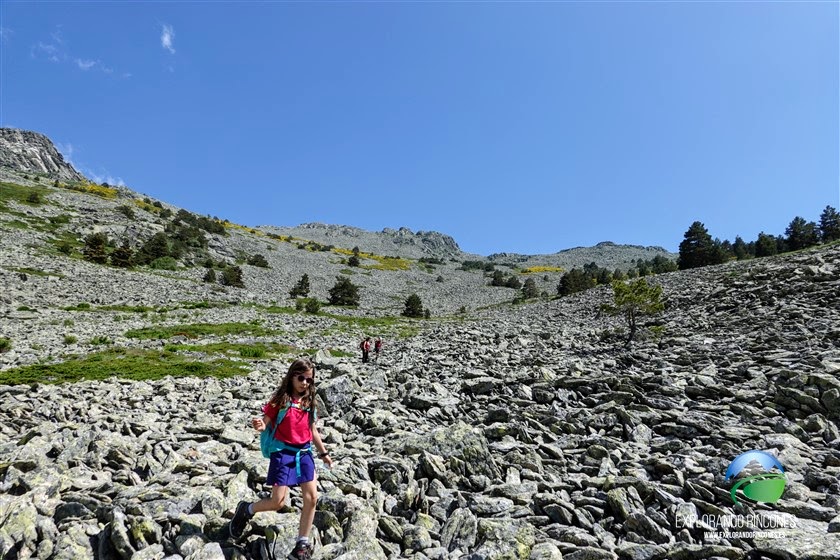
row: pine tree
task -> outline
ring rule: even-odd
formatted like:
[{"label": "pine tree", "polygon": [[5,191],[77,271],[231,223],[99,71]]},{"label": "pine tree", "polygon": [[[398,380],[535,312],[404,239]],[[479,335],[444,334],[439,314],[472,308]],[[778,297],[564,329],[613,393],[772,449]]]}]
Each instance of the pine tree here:
[{"label": "pine tree", "polygon": [[530,299],[535,298],[539,296],[539,291],[533,278],[526,279],[522,288],[522,297],[525,299]]},{"label": "pine tree", "polygon": [[302,276],[289,293],[291,298],[302,297],[307,297],[309,293],[310,289],[310,284],[308,274],[303,274]]},{"label": "pine tree", "polygon": [[733,253],[737,260],[744,260],[749,256],[746,244],[740,236],[736,236],[735,240],[732,246]]},{"label": "pine tree", "polygon": [[106,252],[106,248],[108,241],[107,234],[99,232],[90,234],[84,238],[84,247],[83,251],[84,259],[99,264],[103,264],[107,263],[108,257]]},{"label": "pine tree", "polygon": [[505,286],[505,280],[504,273],[499,270],[495,270],[493,274],[492,279],[490,285],[498,287],[501,286]]},{"label": "pine tree", "polygon": [[720,248],[720,241],[716,244],[712,239],[703,223],[696,220],[684,234],[684,240],[680,243],[678,265],[680,270],[688,269],[705,266],[713,264],[718,264],[725,261],[725,256]]},{"label": "pine tree", "polygon": [[407,317],[418,318],[422,317],[424,312],[422,302],[420,298],[417,294],[411,294],[406,300],[404,309],[402,315]]},{"label": "pine tree", "polygon": [[638,329],[637,320],[639,316],[656,314],[664,310],[664,305],[661,299],[662,287],[648,284],[644,277],[631,282],[615,281],[612,284],[614,295],[613,305],[606,304],[601,308],[610,315],[623,315],[628,324],[629,330],[627,345],[631,343]]},{"label": "pine tree", "polygon": [[130,248],[128,240],[124,239],[121,245],[113,251],[114,252],[110,255],[111,263],[114,266],[125,268],[130,268],[133,264],[133,250]]},{"label": "pine tree", "polygon": [[809,247],[817,244],[819,240],[819,236],[815,222],[806,222],[804,218],[797,216],[791,222],[785,231],[788,250],[793,251]]},{"label": "pine tree", "polygon": [[337,276],[336,284],[329,290],[329,304],[336,305],[357,306],[359,303],[359,293],[358,286],[354,285],[348,278],[341,276]]},{"label": "pine tree", "polygon": [[165,233],[159,231],[146,241],[138,252],[136,260],[140,264],[147,264],[161,257],[170,256],[169,241]]},{"label": "pine tree", "polygon": [[235,287],[244,288],[245,286],[243,279],[243,274],[240,267],[231,265],[231,266],[226,266],[222,273],[221,282],[224,285]]},{"label": "pine tree", "polygon": [[558,295],[564,296],[591,288],[593,284],[589,277],[580,269],[574,268],[562,276],[557,288]]},{"label": "pine tree", "polygon": [[202,280],[206,283],[216,283],[217,279],[215,270],[212,268],[207,268],[207,272],[205,274]]},{"label": "pine tree", "polygon": [[763,257],[777,254],[777,243],[775,238],[771,235],[765,234],[764,232],[760,232],[755,243],[755,257]]},{"label": "pine tree", "polygon": [[820,216],[819,230],[821,242],[825,243],[837,240],[840,240],[840,213],[834,208],[830,206],[826,206]]}]

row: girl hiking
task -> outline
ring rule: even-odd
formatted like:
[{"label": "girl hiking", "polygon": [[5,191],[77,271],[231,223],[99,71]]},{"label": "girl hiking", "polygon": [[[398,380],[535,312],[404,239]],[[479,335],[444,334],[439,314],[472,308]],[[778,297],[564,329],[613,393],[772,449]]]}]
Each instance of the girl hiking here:
[{"label": "girl hiking", "polygon": [[328,468],[333,464],[314,423],[316,418],[315,387],[315,367],[309,359],[298,359],[291,364],[288,371],[266,405],[262,408],[263,417],[252,419],[253,428],[262,432],[261,439],[263,454],[270,458],[266,483],[272,487],[271,496],[254,503],[240,502],[230,523],[230,533],[233,538],[241,537],[249,521],[258,511],[278,511],[284,504],[289,487],[300,486],[303,500],[298,537],[294,548],[287,557],[291,560],[310,560],[312,549],[308,537],[313,524],[316,503],[318,498],[312,443]]}]

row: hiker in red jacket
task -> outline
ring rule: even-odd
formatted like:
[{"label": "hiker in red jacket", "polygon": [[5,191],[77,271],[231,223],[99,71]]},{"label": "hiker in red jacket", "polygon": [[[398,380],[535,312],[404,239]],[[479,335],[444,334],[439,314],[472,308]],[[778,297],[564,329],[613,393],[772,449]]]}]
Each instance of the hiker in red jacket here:
[{"label": "hiker in red jacket", "polygon": [[367,337],[361,342],[360,347],[362,351],[362,363],[369,363],[369,354],[371,345],[370,342],[370,337]]},{"label": "hiker in red jacket", "polygon": [[375,362],[378,362],[378,360],[382,346],[382,340],[378,336],[374,343],[374,350],[375,354],[374,359]]}]

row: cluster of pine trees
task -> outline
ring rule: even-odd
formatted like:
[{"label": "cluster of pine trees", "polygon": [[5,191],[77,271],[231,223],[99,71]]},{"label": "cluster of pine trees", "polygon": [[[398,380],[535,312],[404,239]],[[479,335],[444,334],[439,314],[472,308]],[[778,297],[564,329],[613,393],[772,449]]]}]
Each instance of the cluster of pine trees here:
[{"label": "cluster of pine trees", "polygon": [[562,296],[586,290],[599,285],[606,285],[611,283],[615,280],[622,280],[645,277],[649,275],[675,271],[679,268],[675,262],[663,256],[659,255],[652,259],[646,260],[638,259],[631,268],[625,271],[618,268],[613,271],[600,267],[594,262],[585,265],[582,269],[574,268],[562,276],[557,288],[557,293]]},{"label": "cluster of pine trees", "polygon": [[827,205],[820,216],[819,223],[809,222],[798,216],[793,219],[787,227],[784,235],[772,235],[760,232],[755,240],[747,243],[740,236],[736,236],[735,241],[713,239],[702,222],[695,221],[684,234],[684,240],[680,243],[678,264],[680,269],[688,269],[723,263],[732,260],[742,260],[751,258],[769,256],[799,250],[819,244],[840,240],[840,215],[836,209]]}]

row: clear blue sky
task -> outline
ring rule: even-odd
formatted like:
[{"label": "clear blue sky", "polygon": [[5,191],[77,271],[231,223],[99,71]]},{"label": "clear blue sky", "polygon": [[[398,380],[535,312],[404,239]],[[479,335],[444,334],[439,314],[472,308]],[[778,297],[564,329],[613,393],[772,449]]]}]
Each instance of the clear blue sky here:
[{"label": "clear blue sky", "polygon": [[796,215],[815,221],[826,204],[840,208],[839,21],[838,2],[537,2],[533,3],[375,2],[25,2],[5,0],[1,3],[0,123],[47,134],[80,171],[100,181],[118,183],[188,209],[250,225],[292,225],[315,221],[379,230],[386,227],[439,231],[453,236],[463,250],[486,255],[493,252],[548,253],[603,241],[662,246],[674,252],[693,220],[703,221],[714,238],[754,240],[759,231],[780,235]]}]

